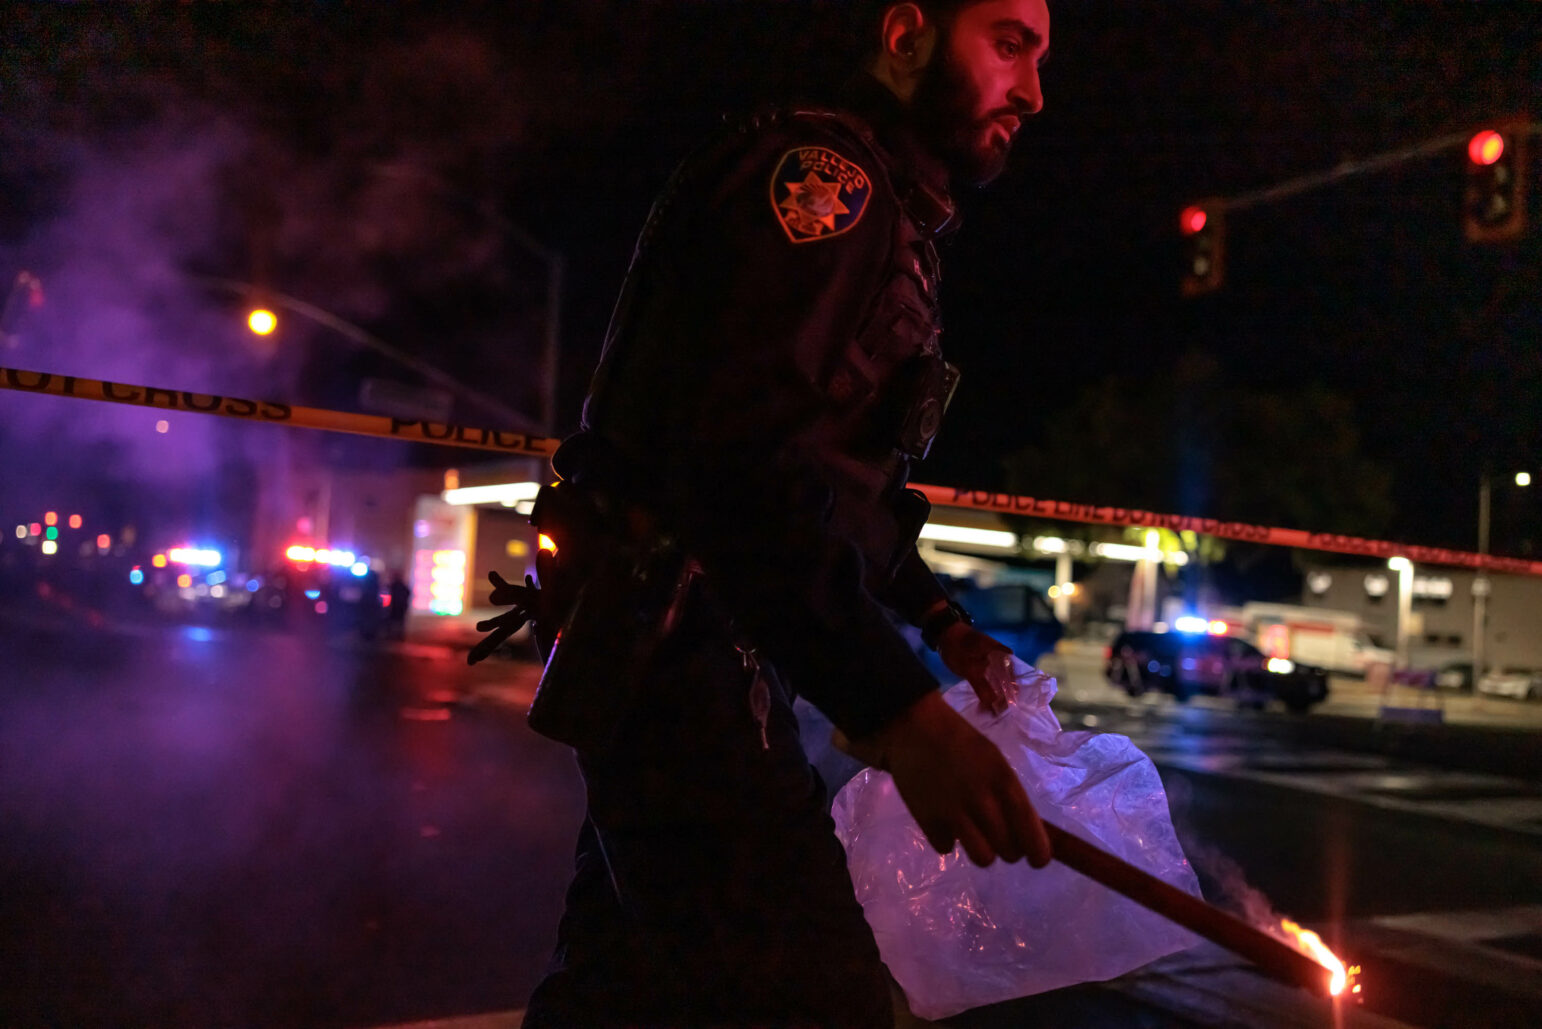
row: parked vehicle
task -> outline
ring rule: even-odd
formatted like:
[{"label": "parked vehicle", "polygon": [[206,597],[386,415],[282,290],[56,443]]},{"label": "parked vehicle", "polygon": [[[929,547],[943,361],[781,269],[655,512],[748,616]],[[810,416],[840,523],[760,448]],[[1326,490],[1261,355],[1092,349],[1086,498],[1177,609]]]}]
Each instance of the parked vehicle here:
[{"label": "parked vehicle", "polygon": [[1446,663],[1435,669],[1433,677],[1434,685],[1438,688],[1472,692],[1474,688],[1474,669],[1471,661],[1454,661]]},{"label": "parked vehicle", "polygon": [[1199,693],[1237,699],[1239,706],[1261,708],[1276,697],[1292,712],[1302,713],[1328,696],[1327,672],[1322,668],[1298,664],[1290,659],[1270,657],[1242,638],[1226,635],[1129,631],[1120,634],[1110,646],[1105,674],[1110,683],[1121,687],[1134,698],[1150,690],[1161,690],[1184,702]]},{"label": "parked vehicle", "polygon": [[1542,671],[1531,669],[1513,667],[1492,671],[1479,678],[1476,687],[1477,692],[1487,695],[1509,697],[1524,700],[1535,700],[1542,699]]},{"label": "parked vehicle", "polygon": [[1351,613],[1294,605],[1258,603],[1248,603],[1242,609],[1244,625],[1264,653],[1271,657],[1284,659],[1344,674],[1362,676],[1375,664],[1393,664],[1395,655],[1392,650],[1377,645],[1368,635],[1359,616]]}]

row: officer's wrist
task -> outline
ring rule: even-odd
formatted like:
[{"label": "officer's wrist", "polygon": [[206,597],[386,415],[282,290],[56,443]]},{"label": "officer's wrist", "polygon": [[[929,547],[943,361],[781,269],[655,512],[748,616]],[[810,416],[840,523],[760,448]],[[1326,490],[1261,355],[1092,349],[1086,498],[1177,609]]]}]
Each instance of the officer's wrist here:
[{"label": "officer's wrist", "polygon": [[923,618],[920,625],[922,642],[930,649],[936,651],[944,634],[955,626],[962,625],[968,627],[973,625],[973,619],[963,607],[954,601],[948,601],[945,605],[936,607]]}]

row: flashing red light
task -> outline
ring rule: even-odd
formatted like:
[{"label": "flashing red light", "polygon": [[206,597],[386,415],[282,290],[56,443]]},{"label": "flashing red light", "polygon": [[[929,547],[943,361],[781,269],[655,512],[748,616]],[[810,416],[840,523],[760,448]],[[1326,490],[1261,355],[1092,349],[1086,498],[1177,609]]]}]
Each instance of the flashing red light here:
[{"label": "flashing red light", "polygon": [[38,523],[30,523],[29,528],[29,535],[34,537],[42,534],[42,526]]},{"label": "flashing red light", "polygon": [[1475,134],[1471,139],[1468,146],[1468,157],[1474,164],[1486,166],[1496,163],[1503,155],[1505,148],[1505,139],[1500,133],[1492,130],[1484,130]]},{"label": "flashing red light", "polygon": [[68,520],[69,528],[73,529],[77,529],[81,528],[83,521],[82,516],[78,514],[71,514]]},{"label": "flashing red light", "polygon": [[1186,235],[1194,235],[1201,231],[1205,226],[1208,220],[1207,211],[1202,207],[1195,204],[1184,209],[1180,217],[1180,225],[1182,232]]},{"label": "flashing red light", "polygon": [[111,544],[111,538],[106,534],[99,534],[96,541],[97,548],[104,551],[110,548]]}]

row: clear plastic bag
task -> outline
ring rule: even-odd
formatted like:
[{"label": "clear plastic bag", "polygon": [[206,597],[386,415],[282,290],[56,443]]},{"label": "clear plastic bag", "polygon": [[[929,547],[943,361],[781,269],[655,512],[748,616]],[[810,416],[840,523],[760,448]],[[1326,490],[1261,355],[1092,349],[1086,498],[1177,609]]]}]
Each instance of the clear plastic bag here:
[{"label": "clear plastic bag", "polygon": [[[905,807],[888,774],[866,768],[839,791],[832,812],[856,891],[888,968],[904,990],[913,1013],[927,1019],[944,1018],[964,1010],[1079,983],[1109,979],[1199,942],[1193,934],[1055,861],[1043,869],[998,861],[983,869],[972,864],[959,846],[949,856],[936,854]],[[1017,700],[999,717],[982,709],[967,682],[947,691],[948,702],[1002,749],[1042,817],[1197,896],[1201,891],[1171,824],[1165,792],[1152,762],[1124,735],[1062,730],[1049,705],[1056,691],[1055,681],[1014,657]]]}]

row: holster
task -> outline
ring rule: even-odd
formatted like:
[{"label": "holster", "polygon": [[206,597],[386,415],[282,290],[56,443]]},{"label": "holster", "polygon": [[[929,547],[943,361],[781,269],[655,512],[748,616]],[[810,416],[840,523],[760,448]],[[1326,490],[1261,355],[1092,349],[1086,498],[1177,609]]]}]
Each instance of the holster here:
[{"label": "holster", "polygon": [[897,536],[887,570],[887,577],[892,578],[900,565],[915,545],[931,514],[931,504],[923,492],[913,489],[902,489],[891,499],[890,504],[897,530]]},{"label": "holster", "polygon": [[611,745],[623,714],[634,704],[645,668],[659,644],[672,630],[686,596],[691,564],[673,539],[656,532],[633,512],[618,508],[599,494],[564,483],[542,488],[531,521],[556,543],[555,551],[543,551],[536,564],[542,592],[541,610],[533,630],[546,663],[526,719],[535,732],[584,752],[595,753]]}]

